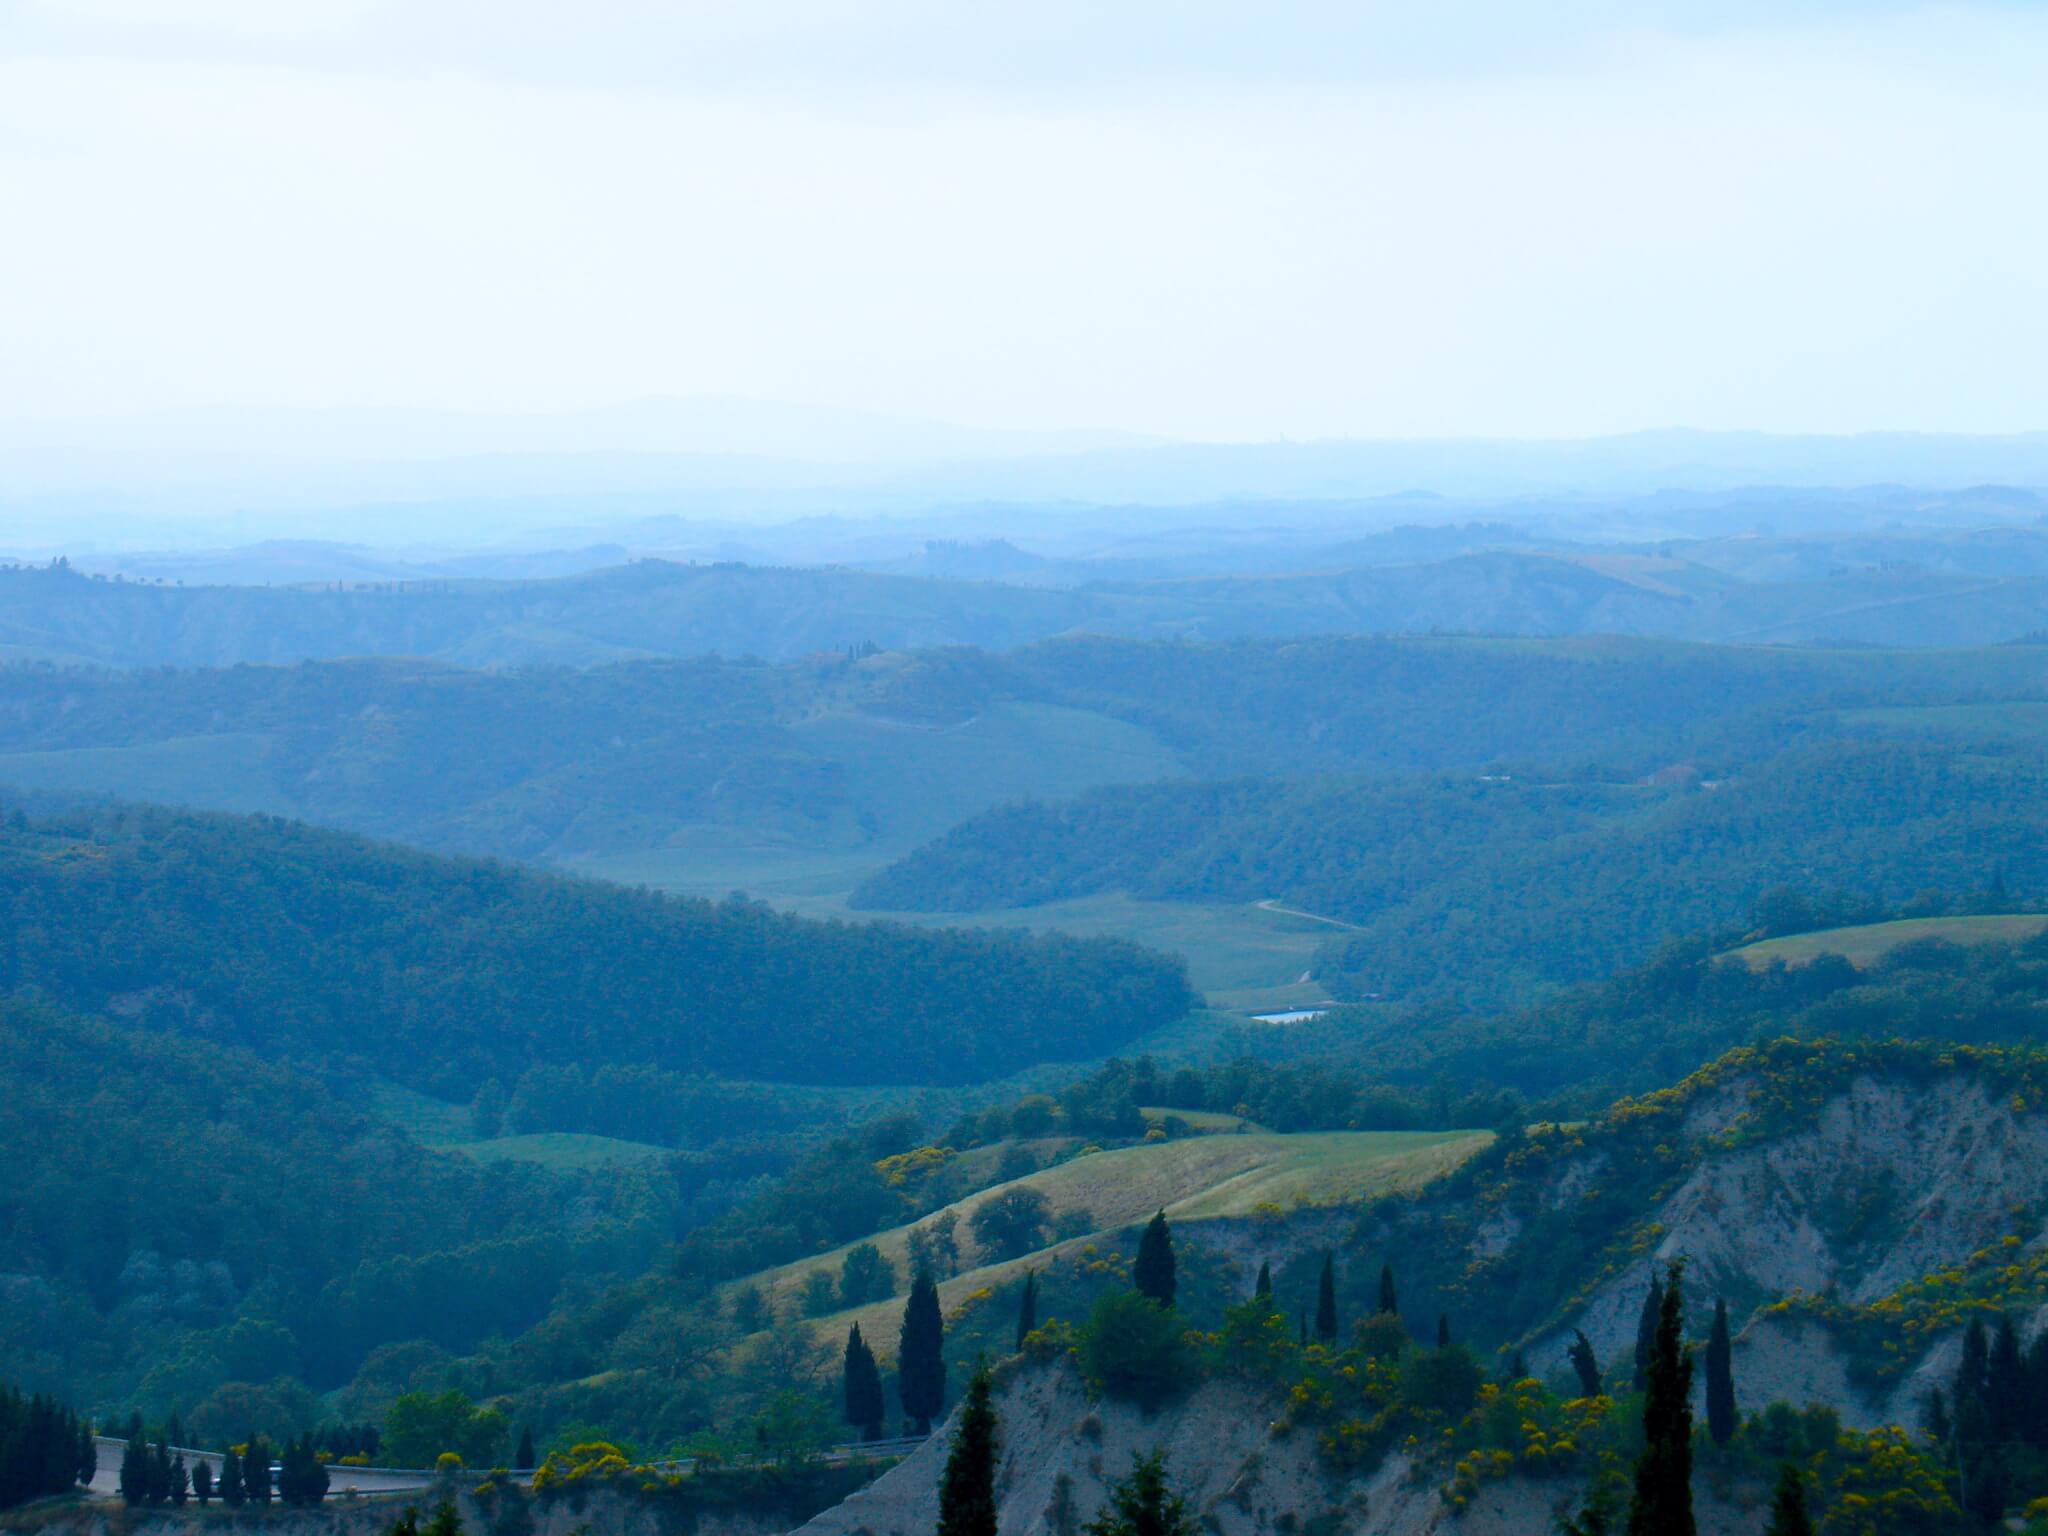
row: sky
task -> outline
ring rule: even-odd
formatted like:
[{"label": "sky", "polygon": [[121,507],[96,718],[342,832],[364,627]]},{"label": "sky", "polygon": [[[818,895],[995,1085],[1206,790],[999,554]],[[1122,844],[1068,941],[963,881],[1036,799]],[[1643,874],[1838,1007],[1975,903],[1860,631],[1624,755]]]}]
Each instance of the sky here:
[{"label": "sky", "polygon": [[1571,437],[1652,427],[2003,432],[2048,428],[2047,6],[1540,0],[1235,4],[1163,0],[0,0],[0,418],[103,415],[218,406],[558,413],[670,395],[793,401],[1006,429],[1115,431],[1212,440],[1443,436]]}]

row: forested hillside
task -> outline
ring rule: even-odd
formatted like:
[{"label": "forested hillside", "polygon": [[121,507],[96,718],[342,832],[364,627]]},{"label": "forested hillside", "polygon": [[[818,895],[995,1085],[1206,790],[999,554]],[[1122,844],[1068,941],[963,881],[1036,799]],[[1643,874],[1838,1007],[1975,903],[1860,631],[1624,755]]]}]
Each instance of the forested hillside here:
[{"label": "forested hillside", "polygon": [[1840,730],[1832,706],[1878,709],[2040,696],[2040,652],[2031,646],[1958,653],[1815,652],[1709,648],[1630,641],[1500,642],[1409,638],[1200,645],[1074,639],[1001,655],[957,649],[771,666],[711,659],[493,674],[404,661],[140,673],[0,666],[0,785],[292,815],[440,849],[533,859],[658,850],[681,837],[714,835],[749,848],[842,852],[880,864],[1003,800],[1067,798],[1099,786],[1185,776],[1380,774],[1520,765],[1627,780],[1687,761],[1717,773],[1810,734]]},{"label": "forested hillside", "polygon": [[434,1155],[341,1102],[314,1079],[231,1045],[72,1016],[31,1002],[0,998],[0,1352],[21,1384],[87,1403],[131,1402],[155,1414],[178,1412],[209,1436],[321,1416],[302,1382],[333,1386],[379,1344],[426,1337],[456,1349],[537,1322],[569,1276],[637,1271],[674,1232],[675,1182],[650,1169],[567,1177],[522,1164],[479,1169],[461,1159]]},{"label": "forested hillside", "polygon": [[1942,745],[1840,740],[1799,748],[1705,784],[1692,772],[1667,783],[1538,782],[1500,777],[1179,783],[1100,790],[1068,803],[1008,805],[988,812],[868,880],[854,900],[872,909],[959,911],[1030,904],[1114,889],[1151,899],[1235,903],[1274,899],[1353,926],[1327,942],[1320,972],[1339,992],[1499,1003],[1641,961],[1666,937],[1724,927],[1741,919],[1764,892],[1781,885],[1853,893],[1882,907],[1928,890],[1959,898],[2002,881],[2014,892],[2048,893],[2048,757],[2032,747],[1961,749]]},{"label": "forested hillside", "polygon": [[533,1063],[624,1064],[811,1083],[958,1082],[996,1078],[1034,1062],[1092,1057],[1185,1014],[1191,1000],[1179,965],[1121,942],[799,921],[752,904],[694,902],[392,848],[287,822],[118,808],[38,823],[17,816],[0,835],[0,989],[32,989],[66,1005],[289,1058],[354,1065],[465,1101],[487,1077],[512,1080]]}]

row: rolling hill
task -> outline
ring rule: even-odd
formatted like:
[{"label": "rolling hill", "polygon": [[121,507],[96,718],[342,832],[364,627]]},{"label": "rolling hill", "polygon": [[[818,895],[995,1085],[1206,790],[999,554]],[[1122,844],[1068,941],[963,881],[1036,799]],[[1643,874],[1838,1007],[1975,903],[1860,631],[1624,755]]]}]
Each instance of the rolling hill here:
[{"label": "rolling hill", "polygon": [[242,819],[119,808],[37,823],[18,817],[0,832],[0,989],[36,991],[71,1006],[301,1061],[366,1072],[466,1102],[489,1077],[509,1082],[536,1063],[596,1064],[816,1083],[985,1081],[1039,1061],[1088,1058],[1186,1013],[1191,999],[1177,964],[1117,941],[801,921],[753,904],[693,902],[478,862],[443,859],[269,818]]},{"label": "rolling hill", "polygon": [[[1298,1134],[1215,1134],[1083,1154],[969,1197],[871,1239],[899,1275],[908,1276],[908,1239],[913,1229],[950,1213],[957,1220],[967,1267],[940,1285],[941,1304],[954,1307],[970,1294],[1014,1280],[1026,1269],[1060,1260],[1163,1211],[1176,1226],[1341,1204],[1420,1187],[1489,1145],[1491,1132],[1345,1132]],[[973,1213],[1015,1188],[1042,1194],[1054,1221],[1064,1218],[1082,1231],[1017,1258],[977,1253],[971,1236]],[[845,1247],[749,1277],[770,1303],[785,1311],[796,1306],[804,1281],[817,1271],[837,1276]],[[902,1307],[899,1298],[833,1314],[822,1324],[836,1332],[857,1321],[889,1353],[890,1324]]]}]

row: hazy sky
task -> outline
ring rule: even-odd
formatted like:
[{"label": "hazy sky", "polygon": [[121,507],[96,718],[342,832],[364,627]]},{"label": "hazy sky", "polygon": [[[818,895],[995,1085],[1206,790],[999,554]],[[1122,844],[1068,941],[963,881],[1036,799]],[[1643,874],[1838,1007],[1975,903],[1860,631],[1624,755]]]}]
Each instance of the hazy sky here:
[{"label": "hazy sky", "polygon": [[661,394],[719,393],[835,404],[996,426],[1110,428],[1204,437],[1584,434],[1649,426],[2006,431],[2048,427],[2048,6],[1404,0],[1221,5],[1187,0],[0,0],[0,415],[124,412],[207,404],[558,410]]}]

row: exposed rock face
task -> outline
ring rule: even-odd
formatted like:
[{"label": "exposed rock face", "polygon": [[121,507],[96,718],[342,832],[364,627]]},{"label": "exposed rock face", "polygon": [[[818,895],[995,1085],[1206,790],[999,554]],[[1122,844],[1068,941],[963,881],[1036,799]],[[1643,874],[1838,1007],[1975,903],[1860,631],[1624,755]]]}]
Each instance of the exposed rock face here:
[{"label": "exposed rock face", "polygon": [[[2035,1207],[2048,1183],[2048,1117],[2016,1113],[1974,1078],[1959,1076],[1928,1084],[1861,1076],[1818,1106],[1810,1129],[1749,1146],[1713,1147],[1651,1216],[1661,1231],[1645,1263],[1598,1286],[1572,1314],[1528,1341],[1529,1360],[1546,1370],[1562,1355],[1574,1328],[1583,1328],[1603,1360],[1613,1361],[1631,1347],[1651,1264],[1684,1256],[1693,1297],[1728,1296],[1732,1305],[1833,1290],[1846,1302],[1865,1303],[2012,1233],[2016,1210]],[[1735,1351],[1741,1400],[1828,1401],[1851,1423],[1916,1422],[1925,1387],[1877,1401],[1855,1388],[1821,1328],[1772,1320],[1744,1332]],[[1711,1143],[1726,1131],[1739,1105],[1739,1082],[1696,1105],[1683,1127],[1688,1142]],[[1558,1198],[1590,1176],[1575,1161],[1552,1175]]]},{"label": "exposed rock face", "polygon": [[[1435,1475],[1418,1475],[1399,1454],[1368,1477],[1333,1476],[1320,1462],[1311,1433],[1275,1433],[1279,1400],[1242,1384],[1210,1383],[1152,1416],[1119,1402],[1092,1402],[1070,1365],[1023,1364],[1005,1373],[995,1397],[999,1423],[998,1524],[1005,1536],[1075,1536],[1103,1505],[1109,1484],[1128,1474],[1135,1454],[1165,1448],[1170,1478],[1203,1529],[1217,1536],[1527,1536],[1551,1530],[1555,1513],[1577,1496],[1577,1483],[1533,1481],[1518,1477],[1485,1484],[1461,1514],[1442,1501]],[[802,1526],[798,1536],[931,1536],[938,1518],[938,1483],[951,1440],[949,1427],[874,1484]],[[1733,1536],[1756,1527],[1752,1489],[1730,1504],[1703,1486],[1698,1492],[1701,1536]]]}]

